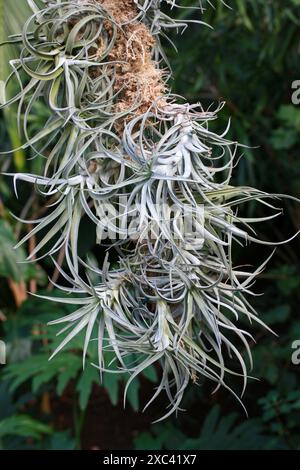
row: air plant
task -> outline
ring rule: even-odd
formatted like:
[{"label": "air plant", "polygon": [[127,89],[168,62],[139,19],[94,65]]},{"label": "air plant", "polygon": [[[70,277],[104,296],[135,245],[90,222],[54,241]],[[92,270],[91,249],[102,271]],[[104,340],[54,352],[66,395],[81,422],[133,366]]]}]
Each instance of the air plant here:
[{"label": "air plant", "polygon": [[[252,224],[276,217],[282,212],[270,202],[280,198],[249,187],[235,187],[230,184],[239,145],[226,137],[229,127],[220,136],[209,129],[211,121],[216,120],[224,104],[206,110],[199,104],[190,104],[169,92],[169,65],[160,41],[172,29],[186,28],[187,23],[174,20],[160,10],[162,2],[174,7],[180,6],[170,0],[43,0],[44,8],[39,8],[33,0],[27,0],[34,13],[24,25],[22,34],[11,37],[10,41],[21,45],[20,57],[11,61],[12,73],[7,79],[6,88],[13,78],[21,88],[14,97],[4,102],[3,107],[18,103],[18,127],[25,137],[23,148],[30,148],[35,157],[45,162],[42,175],[14,174],[16,191],[18,179],[33,184],[45,201],[51,201],[47,214],[41,219],[28,221],[36,226],[21,240],[20,245],[37,233],[44,233],[27,260],[50,255],[56,267],[70,287],[56,286],[71,295],[54,299],[78,307],[73,313],[50,323],[63,324],[64,339],[52,355],[56,354],[76,335],[84,330],[83,365],[90,341],[97,338],[100,375],[109,372],[111,364],[105,362],[105,351],[113,351],[118,373],[131,374],[126,389],[137,375],[153,363],[161,364],[161,379],[151,402],[164,390],[170,401],[170,407],[164,417],[179,409],[182,398],[189,383],[204,377],[229,390],[240,400],[240,396],[230,388],[227,379],[230,375],[243,377],[242,396],[248,379],[247,361],[240,351],[246,351],[251,369],[252,361],[249,343],[253,336],[239,325],[241,317],[267,328],[247,300],[256,277],[262,272],[268,260],[252,272],[233,265],[232,255],[236,242],[243,246],[250,242],[274,245],[257,238]],[[103,243],[109,232],[112,247],[119,253],[118,266],[110,266],[108,254],[102,267],[96,267],[77,255],[79,228],[85,214],[93,221],[98,243]],[[43,99],[51,112],[49,119],[38,132],[31,136],[28,121],[35,103]],[[275,212],[268,216],[247,218],[239,215],[239,207],[253,200]],[[55,254],[64,247],[68,270],[64,271],[55,259]],[[234,357],[241,371],[232,370],[227,364]],[[98,274],[100,281],[94,286],[90,273]]]}]

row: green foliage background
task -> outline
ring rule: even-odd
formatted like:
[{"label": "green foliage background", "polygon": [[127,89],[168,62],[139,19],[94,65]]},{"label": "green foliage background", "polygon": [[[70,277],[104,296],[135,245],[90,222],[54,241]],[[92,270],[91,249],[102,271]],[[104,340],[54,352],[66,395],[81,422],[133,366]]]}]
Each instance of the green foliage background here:
[{"label": "green foliage background", "polygon": [[[10,213],[19,214],[27,208],[30,216],[43,210],[43,201],[29,192],[27,185],[20,185],[18,200],[14,197],[11,182],[6,178],[0,178],[0,337],[7,343],[7,364],[0,369],[0,449],[62,449],[85,448],[115,449],[124,448],[155,449],[300,449],[300,367],[291,363],[292,343],[300,338],[299,302],[300,298],[300,238],[278,249],[268,268],[258,281],[255,292],[265,294],[251,299],[263,319],[277,332],[278,338],[254,326],[254,334],[257,344],[253,346],[255,368],[252,374],[261,381],[251,380],[243,400],[250,416],[246,418],[236,401],[223,391],[213,394],[206,383],[191,387],[184,404],[187,411],[160,424],[150,424],[165,404],[161,401],[141,419],[138,409],[142,405],[144,394],[155,385],[157,370],[149,369],[143,378],[131,387],[126,412],[122,410],[123,380],[116,375],[105,376],[101,387],[94,368],[88,366],[82,374],[80,337],[51,362],[47,362],[56,340],[54,327],[46,328],[47,321],[66,313],[67,306],[49,304],[27,294],[27,290],[43,292],[49,288],[48,277],[53,275],[46,261],[35,266],[16,263],[25,256],[28,247],[14,251],[13,245],[23,229]],[[173,91],[194,102],[200,100],[206,108],[210,103],[226,100],[227,104],[215,125],[221,129],[225,127],[228,119],[232,118],[231,137],[248,146],[235,172],[235,182],[242,185],[252,185],[271,192],[300,195],[300,106],[291,104],[292,82],[300,79],[300,0],[230,0],[231,10],[214,0],[215,9],[208,7],[203,19],[213,26],[213,30],[193,24],[179,37],[172,37],[180,51],[177,55],[171,47],[168,52],[174,70]],[[300,227],[300,207],[290,203],[285,205],[284,216],[264,228],[263,238],[275,241],[285,240]],[[23,0],[0,1],[2,11],[1,40],[10,31],[15,32],[24,19]],[[1,171],[17,171],[38,172],[39,161],[19,151],[10,156],[0,156]],[[1,115],[0,139],[2,151],[18,146],[20,141],[14,122],[14,110]],[[268,253],[250,246],[247,253],[237,251],[237,262],[259,263]],[[80,250],[95,257],[99,256],[87,225]],[[45,120],[47,109],[39,106],[31,118],[32,130]],[[107,441],[101,425],[101,418],[111,413],[111,440]],[[195,20],[198,14],[179,9],[179,16]],[[116,427],[127,430],[126,440],[115,431]],[[1,49],[1,69],[3,73],[6,55]],[[180,4],[196,5],[198,1],[186,0]],[[95,351],[89,350],[91,363]]]}]

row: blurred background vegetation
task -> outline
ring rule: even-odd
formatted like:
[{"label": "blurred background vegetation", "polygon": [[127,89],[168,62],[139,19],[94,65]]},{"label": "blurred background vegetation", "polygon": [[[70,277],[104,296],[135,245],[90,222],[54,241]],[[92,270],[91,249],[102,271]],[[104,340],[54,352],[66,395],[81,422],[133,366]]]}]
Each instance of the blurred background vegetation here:
[{"label": "blurred background vegetation", "polygon": [[[257,282],[255,292],[265,294],[251,299],[263,320],[275,330],[278,338],[253,325],[254,336],[257,343],[252,345],[255,366],[252,374],[261,381],[250,380],[244,399],[249,415],[247,420],[241,408],[228,393],[221,390],[211,396],[211,386],[204,381],[190,388],[184,402],[186,411],[159,424],[150,425],[165,405],[163,398],[143,414],[139,411],[154,387],[159,371],[151,369],[129,388],[129,401],[124,411],[122,401],[124,380],[116,375],[104,376],[104,384],[100,386],[96,369],[89,365],[82,373],[81,338],[77,338],[57,358],[47,361],[56,341],[54,327],[48,328],[46,322],[64,314],[69,307],[46,302],[27,294],[50,292],[56,294],[47,277],[58,280],[58,272],[52,272],[51,264],[44,260],[35,265],[16,263],[39,241],[31,239],[26,247],[14,251],[13,246],[25,229],[11,214],[27,218],[38,218],[46,211],[42,198],[30,191],[28,186],[20,184],[18,200],[14,195],[10,179],[1,177],[0,182],[0,338],[7,343],[7,364],[0,369],[0,448],[7,449],[234,449],[300,449],[300,366],[291,364],[292,342],[300,338],[299,304],[300,300],[300,238],[278,248],[267,269]],[[200,100],[204,106],[225,100],[227,104],[215,125],[222,130],[231,116],[231,137],[251,147],[243,150],[243,157],[235,171],[234,183],[256,186],[263,190],[300,196],[300,106],[291,104],[292,82],[300,79],[300,0],[227,0],[232,10],[214,0],[215,9],[208,7],[203,19],[213,26],[213,30],[193,24],[183,35],[172,37],[178,48],[178,55],[167,45],[170,61],[174,69],[173,90],[194,102]],[[284,216],[258,229],[266,240],[283,241],[300,228],[300,207],[290,202],[284,205]],[[19,29],[27,15],[25,0],[0,0],[0,39]],[[16,151],[10,156],[0,156],[0,171],[39,173],[40,162],[22,151]],[[15,109],[1,113],[0,138],[2,151],[19,146],[21,141],[15,125]],[[258,264],[270,253],[251,245],[246,251],[237,249],[236,262]],[[88,253],[96,259],[99,254],[88,225],[84,224],[80,252],[83,256]],[[30,118],[33,132],[47,116],[48,111],[40,104]],[[7,76],[7,55],[15,52],[2,49],[0,60],[1,80]],[[194,20],[199,14],[179,9],[178,16]],[[193,5],[198,1],[186,0],[180,4]],[[89,355],[92,363],[95,351],[90,350]],[[261,210],[253,205],[248,211]]]}]

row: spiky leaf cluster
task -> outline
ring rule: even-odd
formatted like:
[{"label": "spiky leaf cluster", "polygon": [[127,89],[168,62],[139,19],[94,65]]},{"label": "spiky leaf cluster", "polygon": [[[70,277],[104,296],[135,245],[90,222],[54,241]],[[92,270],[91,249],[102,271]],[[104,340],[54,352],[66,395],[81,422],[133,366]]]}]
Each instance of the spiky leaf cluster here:
[{"label": "spiky leaf cluster", "polygon": [[[45,0],[43,10],[30,0],[33,14],[24,26],[22,34],[10,39],[21,46],[20,59],[11,61],[12,73],[5,86],[14,78],[21,88],[14,97],[5,101],[4,106],[18,104],[18,125],[25,138],[24,148],[31,148],[33,155],[44,162],[43,174],[14,174],[16,189],[18,179],[33,184],[50,208],[44,217],[29,222],[35,226],[19,243],[23,243],[33,236],[39,235],[39,241],[27,261],[50,255],[55,265],[70,287],[57,286],[71,295],[56,300],[77,306],[73,314],[52,322],[62,324],[63,339],[55,354],[80,332],[85,331],[83,359],[92,339],[98,339],[99,372],[109,371],[110,364],[105,363],[105,350],[113,351],[120,370],[131,374],[127,387],[136,376],[151,364],[161,364],[161,380],[151,401],[165,390],[171,403],[165,417],[178,409],[188,383],[204,377],[230,390],[226,375],[243,376],[242,394],[248,377],[245,357],[240,351],[246,351],[251,366],[251,353],[248,343],[252,336],[240,326],[240,319],[263,324],[246,298],[256,277],[267,263],[254,270],[234,266],[232,255],[235,244],[260,243],[251,224],[278,216],[281,212],[271,205],[269,194],[247,187],[233,187],[230,182],[239,146],[226,137],[229,127],[220,135],[213,132],[210,125],[217,117],[223,105],[207,110],[172,95],[168,88],[167,60],[160,44],[160,36],[165,36],[170,28],[186,27],[185,23],[177,22],[161,12],[159,0],[69,0]],[[103,267],[96,267],[78,256],[79,229],[86,216],[93,222],[98,243],[106,244],[109,233],[111,247],[119,253],[119,264],[111,267],[108,254]],[[38,100],[46,103],[50,111],[48,121],[32,136],[28,122]],[[276,212],[264,218],[240,216],[239,207],[254,200]],[[54,258],[62,248],[65,252],[69,272],[64,272]],[[231,370],[227,363],[233,359],[240,365],[240,371]],[[92,283],[90,273],[99,275],[99,284]],[[178,6],[172,1],[165,1],[172,6]],[[189,230],[184,226],[188,219]]]}]

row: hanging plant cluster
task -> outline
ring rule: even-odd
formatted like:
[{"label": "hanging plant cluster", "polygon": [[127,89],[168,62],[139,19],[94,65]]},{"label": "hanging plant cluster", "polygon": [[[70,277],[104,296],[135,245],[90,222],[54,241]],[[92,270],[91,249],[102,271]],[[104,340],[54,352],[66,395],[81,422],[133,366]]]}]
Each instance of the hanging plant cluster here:
[{"label": "hanging plant cluster", "polygon": [[[267,261],[254,270],[234,266],[232,255],[236,242],[243,246],[249,242],[273,245],[257,238],[251,224],[276,217],[282,212],[271,205],[271,196],[256,189],[231,186],[231,179],[239,145],[226,137],[229,127],[220,136],[211,130],[211,121],[215,121],[224,103],[205,111],[200,104],[191,104],[172,94],[169,88],[169,66],[160,39],[166,39],[169,30],[185,28],[187,23],[174,20],[161,11],[162,3],[171,9],[177,6],[174,0],[45,0],[41,10],[33,0],[28,0],[33,12],[20,35],[11,37],[12,42],[21,44],[20,59],[11,61],[12,71],[6,86],[14,79],[21,89],[13,98],[5,100],[5,89],[1,92],[4,106],[18,104],[18,125],[26,140],[23,148],[30,148],[32,154],[43,162],[42,174],[14,174],[14,182],[21,180],[33,184],[49,208],[45,216],[29,222],[35,226],[19,243],[26,243],[33,235],[39,238],[27,261],[50,256],[65,281],[63,286],[56,286],[65,293],[55,300],[77,306],[73,313],[52,322],[61,325],[64,338],[54,353],[58,353],[76,335],[84,330],[83,363],[91,340],[98,338],[98,369],[108,374],[111,364],[105,360],[106,350],[114,353],[114,369],[130,375],[126,390],[134,378],[152,364],[160,364],[161,377],[151,402],[164,390],[171,403],[163,418],[178,410],[187,385],[206,378],[231,391],[239,400],[245,389],[248,376],[246,361],[251,365],[250,334],[241,327],[240,318],[263,324],[246,298],[256,277],[264,268]],[[117,265],[109,262],[109,250],[103,266],[96,266],[78,255],[79,228],[87,217],[93,222],[97,243],[110,246],[120,256]],[[32,136],[30,130],[30,117],[38,100],[43,100],[50,111],[48,121]],[[238,208],[253,200],[275,212],[263,218],[240,216]],[[242,394],[235,394],[226,381],[230,375],[242,376]],[[55,259],[63,248],[68,268],[65,272]],[[240,370],[231,370],[227,363],[235,360]],[[96,273],[100,283],[91,282]],[[245,350],[248,360],[241,354]]]}]

